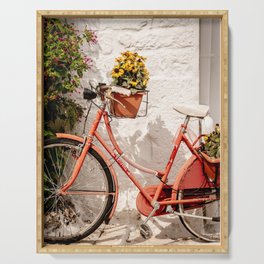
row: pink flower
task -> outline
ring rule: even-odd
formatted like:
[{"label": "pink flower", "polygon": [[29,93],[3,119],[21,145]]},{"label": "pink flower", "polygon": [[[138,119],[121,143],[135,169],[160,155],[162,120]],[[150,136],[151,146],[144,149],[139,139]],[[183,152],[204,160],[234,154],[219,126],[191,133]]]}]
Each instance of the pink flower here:
[{"label": "pink flower", "polygon": [[90,58],[86,56],[85,55],[83,62],[84,60],[85,65],[86,63],[88,67],[91,67],[93,62],[94,61]]}]

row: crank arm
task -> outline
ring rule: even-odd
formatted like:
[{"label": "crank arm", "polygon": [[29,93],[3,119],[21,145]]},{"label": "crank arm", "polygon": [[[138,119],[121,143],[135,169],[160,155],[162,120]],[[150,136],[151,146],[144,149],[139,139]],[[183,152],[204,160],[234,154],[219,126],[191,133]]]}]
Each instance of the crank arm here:
[{"label": "crank arm", "polygon": [[155,202],[154,207],[150,214],[148,216],[143,223],[143,225],[146,225],[149,220],[155,213],[160,207],[159,203],[157,202]]},{"label": "crank arm", "polygon": [[147,224],[147,223],[149,220],[155,213],[160,207],[159,203],[157,202],[155,202],[153,208],[153,209],[146,219],[145,220],[140,226],[140,234],[141,234],[143,238],[147,239],[151,237],[152,236],[152,232],[150,228]]}]

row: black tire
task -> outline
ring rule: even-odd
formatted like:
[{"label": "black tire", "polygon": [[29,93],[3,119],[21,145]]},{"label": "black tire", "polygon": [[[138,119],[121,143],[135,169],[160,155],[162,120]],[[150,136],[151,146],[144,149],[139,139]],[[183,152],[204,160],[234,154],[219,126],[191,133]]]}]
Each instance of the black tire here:
[{"label": "black tire", "polygon": [[211,217],[215,220],[208,220],[186,216],[179,216],[182,223],[189,232],[196,237],[206,242],[220,242],[220,197],[219,199],[220,189],[196,189],[194,190],[180,190],[178,193],[178,200],[190,199],[195,198],[204,198],[209,196],[214,199],[213,201],[200,203],[201,204],[179,204],[178,207],[179,212],[181,213],[199,216]]},{"label": "black tire", "polygon": [[45,141],[44,146],[44,199],[43,203],[44,207],[44,242],[53,244],[55,243],[64,244],[68,244],[79,241],[94,232],[103,222],[111,209],[114,199],[113,195],[108,193],[114,193],[115,188],[112,176],[108,167],[103,159],[94,149],[90,148],[85,159],[82,167],[76,180],[68,190],[69,195],[60,195],[57,191],[68,179],[77,158],[80,147],[80,142],[69,139],[50,139]]}]

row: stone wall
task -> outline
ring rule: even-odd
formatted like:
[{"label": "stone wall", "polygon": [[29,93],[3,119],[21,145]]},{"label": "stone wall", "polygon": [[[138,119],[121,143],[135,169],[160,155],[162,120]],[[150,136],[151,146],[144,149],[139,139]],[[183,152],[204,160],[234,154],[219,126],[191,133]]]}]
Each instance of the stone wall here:
[{"label": "stone wall", "polygon": [[[109,74],[114,65],[114,61],[124,50],[136,51],[141,55],[147,57],[146,65],[150,73],[150,80],[148,85],[149,95],[148,116],[143,118],[131,119],[113,119],[111,124],[115,135],[125,153],[133,160],[147,167],[158,169],[164,168],[171,151],[173,139],[178,126],[184,117],[173,110],[173,106],[178,103],[199,103],[199,19],[70,19],[81,32],[85,25],[96,32],[98,39],[98,44],[91,46],[83,46],[84,50],[93,58],[94,65],[90,71],[85,74],[81,84],[88,88],[88,80],[95,79],[99,82],[111,83],[111,79]],[[125,209],[133,210],[135,206],[135,199],[138,192],[123,172],[114,165],[119,176],[120,194],[117,210],[118,213]],[[181,149],[169,178],[169,183],[174,179],[176,171],[188,156],[186,149]],[[158,184],[159,182],[153,175],[143,174],[137,170],[132,170],[143,185]],[[75,96],[79,103],[85,104],[78,92]],[[82,124],[78,125],[75,133],[81,134]],[[96,109],[94,109],[88,120],[88,128]],[[105,130],[102,126],[99,131],[105,136]],[[197,124],[195,120],[192,124],[195,128]]]}]

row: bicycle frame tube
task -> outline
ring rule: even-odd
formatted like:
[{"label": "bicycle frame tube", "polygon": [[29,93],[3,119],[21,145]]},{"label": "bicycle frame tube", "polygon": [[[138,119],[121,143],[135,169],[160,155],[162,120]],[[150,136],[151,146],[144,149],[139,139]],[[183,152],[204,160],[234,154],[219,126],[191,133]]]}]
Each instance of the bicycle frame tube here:
[{"label": "bicycle frame tube", "polygon": [[[114,147],[114,150],[108,145],[97,131],[94,132],[94,135],[111,156],[118,164],[121,168],[140,191],[147,200],[153,205],[157,201],[164,186],[172,166],[178,151],[180,147],[181,142],[184,141],[184,142],[193,154],[200,158],[196,150],[184,134],[187,127],[188,122],[189,118],[187,117],[185,122],[182,126],[182,128],[179,132],[178,136],[174,142],[172,151],[168,162],[166,166],[164,171],[157,171],[146,168],[136,163],[132,162],[124,156],[123,152],[117,143],[113,134],[108,117],[107,112],[104,112],[103,115],[104,122],[111,142]],[[134,167],[144,172],[153,174],[161,177],[161,183],[159,184],[153,199],[149,194],[148,194],[128,168],[124,164],[121,160],[121,158]]]},{"label": "bicycle frame tube", "polygon": [[144,167],[132,161],[129,158],[128,159],[120,148],[116,141],[111,128],[108,116],[109,115],[105,112],[103,115],[104,121],[107,131],[107,132],[112,144],[113,144],[114,148],[121,157],[129,164],[133,167],[137,169],[146,173],[162,176],[164,175],[164,172],[159,171],[147,168]]},{"label": "bicycle frame tube", "polygon": [[[169,160],[166,166],[164,176],[163,176],[154,196],[154,199],[156,202],[159,197],[167,179],[172,166],[178,151],[180,147],[180,145],[182,141],[186,144],[189,149],[197,158],[201,160],[201,159],[196,150],[185,135],[185,131],[186,131],[189,120],[189,117],[187,116],[184,124],[182,124],[175,141],[174,140],[174,144],[172,152]],[[176,201],[176,197],[175,193],[172,192],[172,196],[170,201],[167,201],[163,204],[174,204],[181,203],[181,201]],[[174,188],[172,189],[178,189],[179,179],[175,179],[178,184],[174,184]],[[162,202],[159,203],[162,204]]]},{"label": "bicycle frame tube", "polygon": [[[77,177],[83,163],[86,155],[90,147],[94,137],[94,135],[97,139],[115,161],[135,185],[152,206],[153,206],[158,199],[164,186],[182,141],[186,144],[190,151],[199,159],[201,159],[193,145],[189,142],[188,138],[184,134],[188,123],[189,117],[187,117],[174,142],[172,151],[168,162],[166,166],[164,171],[161,171],[149,169],[129,160],[129,159],[125,157],[123,152],[117,143],[113,134],[109,121],[108,114],[105,110],[105,103],[103,108],[98,110],[94,121],[89,131],[88,136],[80,156],[77,161],[74,169],[72,175],[67,183],[62,187],[61,191],[62,193],[66,192],[69,187],[73,184]],[[158,186],[153,198],[151,197],[140,183],[127,167],[121,160],[120,158],[122,158],[128,163],[134,167],[144,172],[148,173],[153,174],[160,177],[161,182]],[[103,117],[107,132],[114,149],[107,144],[101,136],[97,130],[100,121]],[[175,193],[172,198],[171,203],[179,203],[180,201],[176,202]],[[174,184],[174,188],[175,186],[177,189],[177,185]],[[165,204],[169,204],[169,200]]]},{"label": "bicycle frame tube", "polygon": [[158,186],[158,187],[154,196],[154,200],[157,201],[158,197],[159,197],[161,192],[163,188],[165,183],[167,180],[170,170],[172,166],[177,153],[179,149],[183,138],[183,134],[182,130],[180,130],[178,135],[175,141],[172,152],[171,153],[170,157],[165,169],[164,175],[161,180],[161,182]]},{"label": "bicycle frame tube", "polygon": [[111,148],[103,139],[100,134],[96,131],[95,134],[95,136],[102,145],[112,157],[117,163],[120,167],[130,179],[136,186],[148,201],[151,203],[153,199],[151,197],[144,189],[137,179],[135,177],[130,171],[124,164],[120,159],[121,155],[117,154],[115,154],[113,150]]},{"label": "bicycle frame tube", "polygon": [[106,105],[104,104],[102,108],[97,111],[97,114],[93,123],[89,131],[88,136],[86,142],[84,142],[84,146],[80,156],[79,157],[76,163],[71,176],[68,182],[62,187],[60,191],[61,193],[65,193],[70,187],[73,184],[77,177],[81,168],[87,153],[88,152],[90,147],[93,140],[94,134],[98,126],[103,114],[105,110]]},{"label": "bicycle frame tube", "polygon": [[[118,191],[119,193],[118,186],[118,182],[116,174],[109,160],[101,150],[96,146],[92,144],[91,144],[90,148],[94,149],[101,157],[104,160],[108,167],[110,171],[114,182],[115,190],[115,196],[112,208],[110,213],[107,219],[107,221],[110,221],[115,211],[116,205],[117,207],[118,197]],[[80,142],[80,144],[83,144],[84,142],[84,138],[74,135],[62,133],[56,133],[57,138],[62,138],[71,139]],[[69,193],[67,190],[67,194]]]}]

